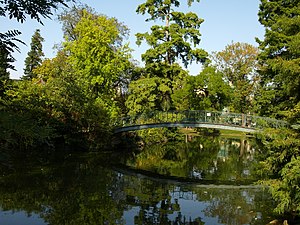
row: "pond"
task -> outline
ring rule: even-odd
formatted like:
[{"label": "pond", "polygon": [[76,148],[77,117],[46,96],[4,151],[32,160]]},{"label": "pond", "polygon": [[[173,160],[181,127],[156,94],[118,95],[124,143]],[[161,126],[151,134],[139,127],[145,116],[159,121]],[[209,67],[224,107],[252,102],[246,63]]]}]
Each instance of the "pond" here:
[{"label": "pond", "polygon": [[197,137],[187,136],[182,139],[164,144],[155,144],[138,151],[114,154],[110,152],[104,153],[68,153],[54,154],[52,158],[45,160],[33,160],[29,157],[10,159],[9,163],[1,162],[0,179],[0,224],[15,225],[40,225],[47,224],[51,225],[130,224],[266,224],[274,219],[272,212],[274,205],[268,193],[255,183],[256,179],[253,172],[259,151],[253,140],[225,138],[221,137]]}]

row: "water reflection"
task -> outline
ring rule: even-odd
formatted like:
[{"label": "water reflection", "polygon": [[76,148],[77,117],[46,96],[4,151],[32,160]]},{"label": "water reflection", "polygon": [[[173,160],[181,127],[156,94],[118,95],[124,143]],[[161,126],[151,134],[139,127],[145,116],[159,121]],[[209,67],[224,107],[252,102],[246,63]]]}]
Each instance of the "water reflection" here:
[{"label": "water reflection", "polygon": [[[273,219],[271,212],[273,206],[268,195],[259,187],[246,184],[238,186],[233,183],[228,185],[205,184],[201,182],[186,182],[185,177],[193,178],[198,175],[209,180],[216,178],[223,180],[248,178],[252,176],[250,172],[245,173],[246,170],[251,170],[249,160],[256,160],[253,155],[245,151],[241,151],[237,144],[229,145],[225,144],[224,150],[214,149],[221,143],[230,143],[226,140],[208,139],[204,138],[187,143],[177,143],[179,148],[165,147],[150,149],[140,153],[136,158],[126,158],[125,161],[138,165],[142,168],[149,168],[155,171],[163,172],[161,176],[153,176],[153,172],[145,173],[141,170],[119,166],[113,163],[121,160],[119,157],[111,154],[73,155],[63,156],[60,160],[56,157],[54,162],[30,165],[24,163],[15,167],[10,173],[3,173],[0,179],[0,215],[15,213],[5,218],[6,224],[14,225],[25,224],[33,224],[37,217],[45,224],[60,225],[144,224],[266,224]],[[147,159],[162,165],[146,163]],[[16,219],[21,215],[31,215],[26,218],[22,216],[20,221]],[[231,152],[237,153],[236,157],[231,159]],[[181,180],[171,176],[182,176]],[[242,169],[238,169],[239,164],[243,165]],[[192,147],[199,150],[187,150]],[[221,169],[228,171],[224,174]],[[172,175],[169,177],[164,174]]]},{"label": "water reflection", "polygon": [[209,180],[215,182],[227,182],[231,181],[236,184],[247,183],[251,183],[257,178],[250,172],[253,170],[256,161],[255,156],[255,148],[251,142],[251,140],[239,139],[231,139],[219,137],[203,137],[198,137],[190,138],[188,143],[183,142],[160,144],[148,146],[139,153],[127,160],[126,165],[130,167],[163,175],[204,180]]}]

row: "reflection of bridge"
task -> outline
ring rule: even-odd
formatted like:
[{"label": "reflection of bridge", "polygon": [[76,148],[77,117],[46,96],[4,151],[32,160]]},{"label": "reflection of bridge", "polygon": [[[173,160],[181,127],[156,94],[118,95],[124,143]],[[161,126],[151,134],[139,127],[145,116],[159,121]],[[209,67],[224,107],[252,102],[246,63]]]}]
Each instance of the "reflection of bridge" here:
[{"label": "reflection of bridge", "polygon": [[270,118],[250,115],[245,114],[231,113],[222,112],[204,111],[168,111],[164,112],[160,111],[155,111],[138,115],[125,117],[118,119],[115,125],[114,133],[118,133],[122,132],[138,130],[150,128],[169,127],[190,127],[209,128],[230,130],[239,131],[250,133],[260,130],[264,128],[279,128],[288,126],[287,122]]}]

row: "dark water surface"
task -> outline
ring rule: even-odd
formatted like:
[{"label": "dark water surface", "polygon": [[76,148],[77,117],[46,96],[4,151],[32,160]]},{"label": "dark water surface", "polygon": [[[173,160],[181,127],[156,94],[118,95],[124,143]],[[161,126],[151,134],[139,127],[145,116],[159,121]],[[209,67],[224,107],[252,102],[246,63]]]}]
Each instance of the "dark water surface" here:
[{"label": "dark water surface", "polygon": [[0,225],[41,225],[45,224],[58,225],[151,224],[266,224],[274,219],[272,212],[274,205],[266,191],[253,183],[256,179],[252,171],[257,160],[258,148],[252,141],[235,139],[204,137],[188,138],[189,142],[181,141],[155,145],[131,154],[94,153],[84,154],[61,154],[53,156],[53,160],[33,160],[28,157],[13,159],[9,162],[2,161],[0,172]]}]

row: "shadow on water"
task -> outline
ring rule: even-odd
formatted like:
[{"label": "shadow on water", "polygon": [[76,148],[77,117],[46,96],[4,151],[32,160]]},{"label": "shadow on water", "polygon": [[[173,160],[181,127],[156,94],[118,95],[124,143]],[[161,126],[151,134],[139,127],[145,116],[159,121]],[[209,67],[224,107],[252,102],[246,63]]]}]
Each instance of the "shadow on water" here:
[{"label": "shadow on water", "polygon": [[[139,154],[127,155],[109,153],[69,154],[61,154],[50,160],[31,163],[29,159],[21,161],[10,170],[1,170],[2,174],[0,181],[0,224],[18,225],[22,224],[81,225],[104,224],[266,224],[274,218],[272,211],[274,205],[269,196],[260,186],[251,185],[254,178],[251,172],[251,162],[256,160],[252,153],[243,152],[233,143],[227,145],[228,141],[223,139],[211,140],[203,138],[186,143],[177,142],[175,149],[168,144],[157,147],[153,146],[143,150]],[[220,143],[226,143],[224,149],[220,147]]]}]

